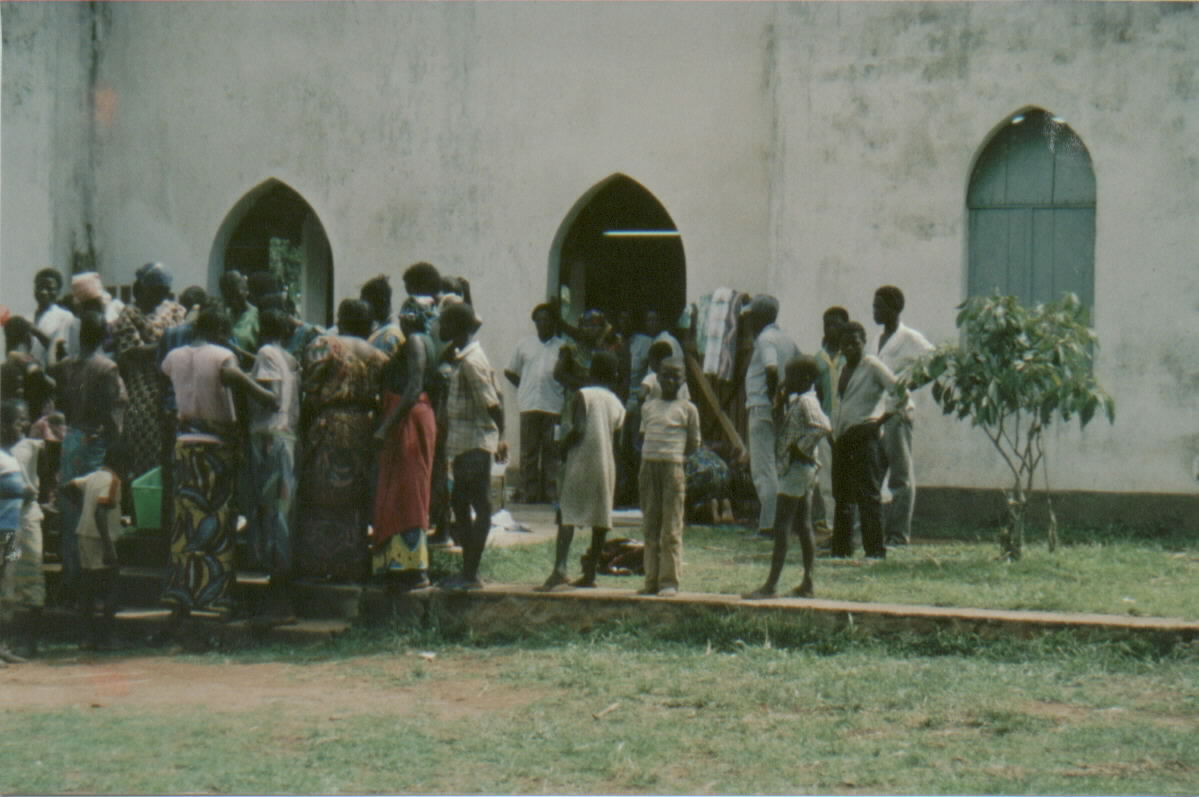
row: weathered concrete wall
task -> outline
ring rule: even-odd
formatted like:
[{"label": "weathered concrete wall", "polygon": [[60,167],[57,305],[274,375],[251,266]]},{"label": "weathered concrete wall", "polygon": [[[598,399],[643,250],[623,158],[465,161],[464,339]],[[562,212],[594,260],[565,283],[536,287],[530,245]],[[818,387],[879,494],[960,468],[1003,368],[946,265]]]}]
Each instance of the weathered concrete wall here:
[{"label": "weathered concrete wall", "polygon": [[[124,283],[138,264],[155,257],[175,266],[180,284],[209,283],[208,262],[217,229],[241,196],[270,177],[288,183],[313,206],[331,240],[337,298],[352,294],[367,277],[424,258],[473,280],[494,365],[501,366],[528,325],[525,309],[545,292],[548,251],[564,216],[584,191],[615,172],[627,174],[655,193],[683,232],[691,299],[722,284],[781,295],[784,326],[810,351],[819,339],[819,311],[841,303],[868,325],[873,287],[891,281],[909,293],[907,320],[935,340],[953,339],[953,307],[964,297],[966,186],[975,158],[997,126],[1018,109],[1036,105],[1063,116],[1089,147],[1097,177],[1096,322],[1102,343],[1097,372],[1119,403],[1117,426],[1058,433],[1051,453],[1054,487],[1194,494],[1199,349],[1186,344],[1199,298],[1198,179],[1199,14],[1192,5],[907,3],[653,4],[202,3],[105,5],[97,85],[110,92],[93,140],[97,247],[106,277]],[[917,446],[923,483],[967,487],[999,484],[1005,477],[981,434],[941,417],[925,398]],[[5,258],[62,257],[70,236],[35,218],[79,217],[72,194],[43,177],[45,206],[18,229],[46,226],[46,254],[9,239],[11,178],[5,168]],[[12,18],[41,35],[88,41],[89,12],[80,6],[5,6],[5,36]],[[48,84],[42,48],[19,59],[5,47],[5,167],[9,166],[10,116],[25,147],[52,125],[47,114],[10,113],[10,62]],[[54,151],[79,170],[82,150],[63,140]],[[79,91],[87,77],[66,74],[66,91]]]},{"label": "weathered concrete wall", "polygon": [[49,3],[0,4],[0,26],[3,32],[2,109],[0,120],[0,224],[0,300],[18,314],[33,313],[32,276],[41,268],[53,265],[68,273],[77,254],[86,258],[89,251],[88,224],[92,222],[92,175],[89,162],[90,119],[93,109],[89,87],[93,56],[98,53],[90,11],[85,5]]},{"label": "weathered concrete wall", "polygon": [[[1023,107],[1039,106],[1064,117],[1089,148],[1096,176],[1095,322],[1100,341],[1096,374],[1118,401],[1117,425],[1096,421],[1081,435],[1076,428],[1054,433],[1049,450],[1052,485],[1062,489],[1196,493],[1193,460],[1199,452],[1199,347],[1187,344],[1199,302],[1199,228],[1192,222],[1199,207],[1199,49],[1199,13],[1192,4],[820,3],[782,5],[774,27],[778,46],[777,156],[783,175],[772,197],[772,278],[805,349],[817,345],[823,307],[841,302],[872,330],[870,304],[875,285],[894,282],[908,293],[905,320],[937,342],[955,339],[954,306],[964,298],[966,265],[966,190],[975,159],[998,126]],[[920,481],[936,485],[993,486],[1008,476],[980,433],[942,415],[924,396],[917,450]]]}]

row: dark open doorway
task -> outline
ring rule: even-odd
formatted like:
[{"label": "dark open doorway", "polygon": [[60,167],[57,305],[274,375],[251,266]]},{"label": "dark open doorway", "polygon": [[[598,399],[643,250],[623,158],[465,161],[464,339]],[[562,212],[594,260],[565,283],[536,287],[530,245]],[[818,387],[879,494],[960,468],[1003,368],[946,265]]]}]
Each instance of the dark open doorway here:
[{"label": "dark open doorway", "polygon": [[221,273],[236,269],[246,274],[261,270],[270,270],[280,278],[305,321],[327,326],[332,321],[332,260],[331,249],[322,224],[310,205],[295,191],[282,182],[272,179],[263,183],[244,196],[229,213],[218,232],[210,259],[210,289],[215,290]]},{"label": "dark open doorway", "polygon": [[686,304],[686,270],[682,240],[668,212],[646,188],[623,174],[616,174],[601,182],[582,197],[563,221],[550,254],[550,294],[562,297],[564,317],[573,323],[586,309],[600,309],[613,321],[621,311],[632,311],[638,319],[649,309],[657,310],[671,326]]}]

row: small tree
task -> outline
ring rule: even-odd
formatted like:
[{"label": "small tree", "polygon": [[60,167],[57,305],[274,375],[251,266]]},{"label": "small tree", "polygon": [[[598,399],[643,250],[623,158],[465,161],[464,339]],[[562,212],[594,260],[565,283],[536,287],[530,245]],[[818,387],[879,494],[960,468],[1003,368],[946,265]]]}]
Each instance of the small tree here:
[{"label": "small tree", "polygon": [[[1027,505],[1038,468],[1044,464],[1043,432],[1056,419],[1067,422],[1077,415],[1081,428],[1087,425],[1101,406],[1110,422],[1114,422],[1114,400],[1097,385],[1092,369],[1092,352],[1098,340],[1087,324],[1087,312],[1075,295],[1067,293],[1058,301],[1027,309],[1011,296],[972,297],[960,305],[956,323],[961,333],[961,344],[942,344],[923,358],[910,371],[906,385],[912,389],[931,383],[931,395],[946,415],[953,413],[981,428],[1001,455],[1014,479],[1007,495],[1008,526],[1000,534],[1001,553],[1011,561],[1021,558]],[[1056,550],[1056,518],[1049,504],[1049,549]],[[1048,475],[1044,484],[1048,499]]]}]

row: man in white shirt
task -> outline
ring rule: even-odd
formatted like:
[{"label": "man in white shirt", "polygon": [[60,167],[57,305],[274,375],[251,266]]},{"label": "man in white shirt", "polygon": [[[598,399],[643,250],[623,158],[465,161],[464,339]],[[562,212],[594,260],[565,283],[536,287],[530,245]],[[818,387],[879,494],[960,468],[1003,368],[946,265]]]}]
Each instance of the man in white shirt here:
[{"label": "man in white shirt", "polygon": [[[916,489],[912,451],[912,434],[915,405],[909,396],[905,405],[882,428],[882,450],[888,473],[887,483],[892,499],[884,517],[884,532],[887,544],[904,545],[910,541]],[[933,347],[922,334],[900,322],[900,315],[905,305],[904,295],[898,287],[885,285],[877,289],[873,301],[873,319],[884,327],[878,343],[877,357],[902,382],[913,364]]]},{"label": "man in white shirt", "polygon": [[773,399],[778,387],[780,375],[789,361],[800,355],[800,351],[792,339],[779,328],[776,322],[779,306],[777,298],[767,295],[759,295],[754,298],[746,311],[750,327],[755,339],[752,356],[746,374],[745,385],[751,477],[760,503],[758,534],[766,538],[773,537],[778,484],[775,455],[775,431],[772,413]]},{"label": "man in white shirt", "polygon": [[[36,331],[31,342],[30,354],[37,359],[44,368],[57,362],[57,344],[61,341],[65,344],[69,329],[76,316],[56,302],[63,290],[63,278],[60,272],[52,268],[45,268],[38,272],[34,280],[34,295],[37,307],[34,316],[34,327]],[[41,408],[31,408],[35,413]]]},{"label": "man in white shirt", "polygon": [[517,397],[520,414],[520,477],[522,486],[517,500],[530,503],[553,502],[556,497],[556,473],[558,465],[553,434],[554,428],[559,423],[564,397],[563,386],[552,377],[563,340],[557,333],[558,321],[556,313],[549,304],[539,304],[531,315],[537,334],[519,341],[504,375],[518,390]]},{"label": "man in white shirt", "polygon": [[836,389],[839,399],[832,420],[834,442],[832,471],[835,506],[834,532],[831,543],[831,554],[836,557],[847,557],[853,554],[852,530],[853,507],[857,506],[861,524],[862,541],[868,558],[883,559],[886,554],[881,518],[881,486],[884,473],[878,430],[895,414],[895,401],[891,392],[896,382],[894,375],[878,358],[864,353],[866,333],[860,323],[849,322],[841,330],[841,353],[845,358]]}]

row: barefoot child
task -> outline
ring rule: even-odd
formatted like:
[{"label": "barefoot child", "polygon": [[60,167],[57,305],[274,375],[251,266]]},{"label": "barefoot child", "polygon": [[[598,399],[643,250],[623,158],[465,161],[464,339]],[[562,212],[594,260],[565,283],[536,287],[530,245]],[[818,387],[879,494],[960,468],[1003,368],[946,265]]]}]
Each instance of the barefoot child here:
[{"label": "barefoot child", "polygon": [[[29,414],[25,400],[13,398],[4,400],[0,407],[0,583],[6,583],[13,575],[25,546],[23,538],[30,527],[30,514],[36,506],[37,490],[27,477],[17,449],[29,426]],[[22,663],[24,659],[11,652],[6,645],[0,642],[0,668],[9,663]],[[38,539],[40,543],[40,518],[37,523]],[[41,563],[40,558],[37,564],[39,578]]]},{"label": "barefoot child", "polygon": [[[68,482],[62,489],[78,492],[82,508],[76,533],[81,572],[79,590],[82,633],[86,630],[87,639],[80,639],[82,648],[105,649],[110,647],[116,604],[118,564],[115,542],[122,532],[120,520],[123,481],[119,474],[124,472],[123,445],[117,444],[106,450],[103,467]],[[99,618],[95,616],[97,600],[100,605]]]},{"label": "barefoot child", "polygon": [[[46,593],[43,572],[43,514],[41,506],[36,499],[22,502],[19,527],[14,540],[14,560],[7,564],[0,579],[0,590],[3,600],[24,610],[24,623],[29,655],[36,655]],[[18,399],[6,401],[3,413],[4,421],[3,450],[17,460],[26,485],[38,493],[46,441],[27,437],[30,417],[27,402]],[[21,659],[0,643],[0,660],[17,664]]]},{"label": "barefoot child", "polygon": [[817,447],[821,440],[831,434],[831,423],[821,408],[814,386],[821,373],[815,358],[802,355],[786,363],[783,391],[786,403],[785,416],[776,443],[776,462],[779,478],[771,569],[765,583],[755,591],[742,595],[747,599],[773,598],[786,557],[788,531],[793,528],[799,538],[802,550],[804,572],[802,582],[792,593],[799,597],[813,597],[811,574],[814,558],[814,537],[811,519],[811,495],[820,466]]},{"label": "barefoot child", "polygon": [[583,575],[572,584],[579,587],[594,587],[596,571],[606,535],[612,524],[612,509],[616,482],[614,438],[623,423],[625,410],[612,389],[618,379],[618,364],[614,353],[601,351],[595,353],[590,364],[589,383],[570,398],[564,413],[565,422],[561,442],[563,464],[560,491],[560,514],[553,571],[538,591],[548,591],[568,584],[567,565],[575,526],[592,526],[592,545],[583,559]]},{"label": "barefoot child", "polygon": [[639,481],[645,545],[645,585],[639,594],[656,594],[662,597],[677,595],[681,562],[685,501],[685,459],[700,446],[699,413],[693,403],[679,397],[684,378],[682,362],[675,358],[663,360],[657,374],[662,397],[648,399],[642,409],[641,432],[643,436],[642,459]]}]

